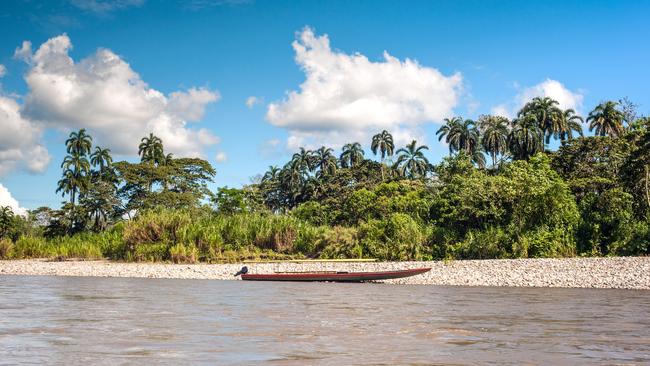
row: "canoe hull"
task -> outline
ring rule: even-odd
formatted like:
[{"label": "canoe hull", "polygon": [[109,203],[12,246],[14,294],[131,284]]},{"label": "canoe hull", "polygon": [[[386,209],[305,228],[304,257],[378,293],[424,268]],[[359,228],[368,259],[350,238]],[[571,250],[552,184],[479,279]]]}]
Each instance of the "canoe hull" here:
[{"label": "canoe hull", "polygon": [[414,269],[391,271],[365,272],[326,272],[284,273],[262,274],[245,274],[241,276],[242,280],[255,281],[288,281],[311,282],[361,282],[382,280],[395,279],[413,276],[428,272],[431,268],[419,268]]}]

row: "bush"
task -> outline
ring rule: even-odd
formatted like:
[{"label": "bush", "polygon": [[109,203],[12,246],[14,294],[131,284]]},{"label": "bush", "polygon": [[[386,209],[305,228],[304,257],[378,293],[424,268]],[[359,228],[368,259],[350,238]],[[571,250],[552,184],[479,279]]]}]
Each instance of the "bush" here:
[{"label": "bush", "polygon": [[10,240],[6,238],[0,238],[0,259],[8,259],[11,257],[13,246],[13,242]]},{"label": "bush", "polygon": [[18,259],[37,258],[45,258],[53,256],[53,252],[46,242],[44,238],[38,237],[25,236],[18,239],[15,244],[13,250],[13,257]]},{"label": "bush", "polygon": [[429,230],[417,223],[411,216],[401,213],[393,213],[387,221],[377,220],[371,220],[359,226],[359,234],[360,242],[364,256],[375,258],[382,260],[422,260],[431,258],[431,249],[427,246],[427,242],[430,235]]},{"label": "bush", "polygon": [[327,225],[330,221],[328,214],[329,207],[318,202],[314,201],[309,201],[300,205],[291,211],[291,214],[299,220],[318,226],[323,225]]},{"label": "bush", "polygon": [[470,230],[466,235],[463,241],[450,245],[450,249],[447,253],[447,258],[462,259],[480,259],[505,258],[513,256],[517,257],[526,256],[526,247],[515,249],[518,253],[513,255],[512,242],[509,235],[502,228],[494,227],[490,227],[485,230]]},{"label": "bush", "polygon": [[169,249],[170,258],[172,262],[177,263],[196,263],[198,259],[198,251],[196,247],[192,245],[188,246],[177,244]]},{"label": "bush", "polygon": [[354,228],[349,228],[337,226],[320,234],[316,240],[316,248],[322,249],[320,253],[320,258],[362,258],[364,253],[357,239],[357,230]]}]

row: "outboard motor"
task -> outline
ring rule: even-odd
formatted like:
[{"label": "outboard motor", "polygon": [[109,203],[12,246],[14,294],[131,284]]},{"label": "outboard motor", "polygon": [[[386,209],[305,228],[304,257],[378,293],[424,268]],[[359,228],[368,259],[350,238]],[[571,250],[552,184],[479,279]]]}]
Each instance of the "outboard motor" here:
[{"label": "outboard motor", "polygon": [[236,277],[243,274],[247,274],[248,273],[248,269],[247,266],[243,266],[234,276]]}]

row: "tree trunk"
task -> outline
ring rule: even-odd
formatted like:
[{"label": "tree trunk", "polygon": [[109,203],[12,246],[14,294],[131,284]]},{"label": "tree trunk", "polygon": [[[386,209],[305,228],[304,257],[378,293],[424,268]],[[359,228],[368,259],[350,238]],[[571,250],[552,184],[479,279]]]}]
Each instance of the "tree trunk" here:
[{"label": "tree trunk", "polygon": [[648,204],[648,207],[650,207],[650,165],[646,165],[645,168],[645,197]]}]

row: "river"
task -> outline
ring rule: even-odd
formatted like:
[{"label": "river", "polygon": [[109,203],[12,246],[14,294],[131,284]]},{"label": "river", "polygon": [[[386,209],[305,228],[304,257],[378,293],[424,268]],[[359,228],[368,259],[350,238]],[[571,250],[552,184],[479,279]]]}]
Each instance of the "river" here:
[{"label": "river", "polygon": [[450,287],[415,285],[304,283],[74,277],[0,276],[0,364],[89,364],[98,365],[129,364],[284,365],[425,365],[520,364],[543,365],[646,364],[650,362],[650,291],[570,289],[472,287]]}]

